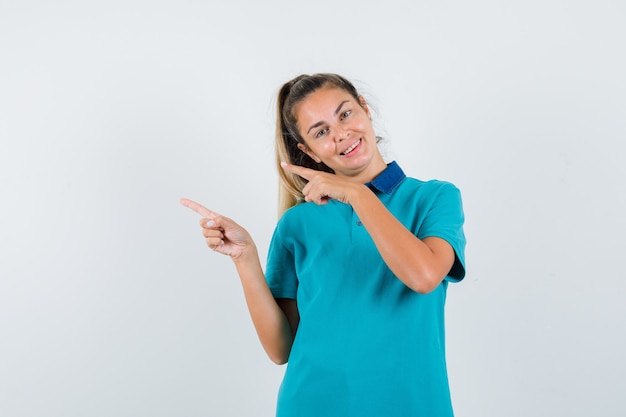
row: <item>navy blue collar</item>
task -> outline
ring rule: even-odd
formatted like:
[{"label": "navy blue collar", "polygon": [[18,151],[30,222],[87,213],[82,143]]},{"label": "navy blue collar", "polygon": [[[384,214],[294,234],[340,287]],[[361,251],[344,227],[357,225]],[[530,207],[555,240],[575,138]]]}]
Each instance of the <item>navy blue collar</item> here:
[{"label": "navy blue collar", "polygon": [[370,182],[366,183],[366,185],[379,191],[387,194],[391,194],[395,188],[399,185],[406,176],[403,171],[395,161],[388,164],[386,169],[379,174],[375,179]]}]

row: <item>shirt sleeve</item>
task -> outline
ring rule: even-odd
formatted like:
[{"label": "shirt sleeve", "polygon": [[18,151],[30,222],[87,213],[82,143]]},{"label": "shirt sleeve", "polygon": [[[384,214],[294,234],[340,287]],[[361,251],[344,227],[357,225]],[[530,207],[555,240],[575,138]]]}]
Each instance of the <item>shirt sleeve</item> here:
[{"label": "shirt sleeve", "polygon": [[283,298],[296,299],[298,286],[298,282],[295,265],[293,250],[288,250],[283,231],[284,226],[279,222],[273,234],[268,253],[265,276],[269,288],[275,298]]},{"label": "shirt sleeve", "polygon": [[438,237],[447,241],[452,247],[455,253],[455,261],[446,279],[457,282],[463,279],[465,275],[465,252],[466,240],[463,229],[464,219],[464,214],[462,204],[461,194],[458,188],[451,183],[441,182],[441,187],[438,188],[434,198],[429,207],[418,233],[418,238],[423,239],[427,237]]}]

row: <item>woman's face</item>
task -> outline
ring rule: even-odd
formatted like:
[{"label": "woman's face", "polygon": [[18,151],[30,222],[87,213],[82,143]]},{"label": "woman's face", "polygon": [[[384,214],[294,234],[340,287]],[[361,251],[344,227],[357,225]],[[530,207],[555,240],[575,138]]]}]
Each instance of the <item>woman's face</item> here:
[{"label": "woman's face", "polygon": [[306,97],[295,109],[295,114],[300,135],[304,140],[306,145],[298,144],[299,148],[317,162],[322,162],[335,171],[337,175],[356,177],[363,177],[367,182],[383,171],[386,166],[378,150],[376,136],[373,129],[368,108],[363,98],[358,102],[347,92],[338,88],[329,87],[320,89]]}]

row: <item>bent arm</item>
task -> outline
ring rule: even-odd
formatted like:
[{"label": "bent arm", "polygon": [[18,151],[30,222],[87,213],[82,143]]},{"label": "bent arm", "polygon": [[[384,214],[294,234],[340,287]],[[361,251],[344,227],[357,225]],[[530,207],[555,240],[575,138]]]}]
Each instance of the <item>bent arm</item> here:
[{"label": "bent arm", "polygon": [[210,210],[195,201],[183,198],[180,203],[203,216],[200,222],[207,246],[217,252],[229,256],[236,266],[242,285],[247,305],[254,325],[262,345],[271,360],[279,364],[285,363],[288,358],[293,341],[298,321],[297,306],[293,303],[278,302],[272,295],[266,282],[260,263],[257,248],[248,232],[231,219]]},{"label": "bent arm", "polygon": [[368,231],[386,264],[399,279],[416,292],[424,294],[431,292],[441,283],[451,269],[455,260],[455,254],[451,245],[443,239],[436,237],[428,237],[422,240],[418,238],[410,231],[391,213],[371,190],[364,185],[358,185],[350,198],[350,202],[363,225]]},{"label": "bent arm", "polygon": [[265,280],[256,247],[248,246],[249,251],[233,260],[241,281],[247,305],[254,325],[262,346],[272,361],[278,364],[286,363],[290,353],[293,342],[298,321],[297,308],[294,300],[275,300]]}]

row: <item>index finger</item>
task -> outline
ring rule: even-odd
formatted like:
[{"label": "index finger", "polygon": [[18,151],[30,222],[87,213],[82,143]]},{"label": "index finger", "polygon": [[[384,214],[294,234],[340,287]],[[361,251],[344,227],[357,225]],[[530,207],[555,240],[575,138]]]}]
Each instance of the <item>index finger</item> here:
[{"label": "index finger", "polygon": [[191,209],[201,215],[201,216],[213,219],[216,217],[216,213],[212,211],[200,204],[196,202],[186,198],[181,198],[180,201],[181,204]]},{"label": "index finger", "polygon": [[285,163],[287,162],[281,162],[282,168],[289,172],[293,173],[309,181],[316,175],[322,172],[324,172],[296,165]]}]

